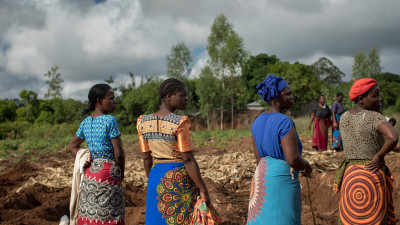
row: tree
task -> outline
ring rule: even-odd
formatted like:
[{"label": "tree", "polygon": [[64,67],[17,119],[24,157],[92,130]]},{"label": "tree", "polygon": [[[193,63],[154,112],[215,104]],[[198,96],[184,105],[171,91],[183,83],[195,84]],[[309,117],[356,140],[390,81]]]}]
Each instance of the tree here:
[{"label": "tree", "polygon": [[354,57],[353,70],[352,76],[357,80],[361,78],[372,77],[372,76],[380,74],[382,70],[380,57],[378,53],[378,51],[376,47],[375,47],[369,52],[368,56],[364,55],[363,51],[358,52]]},{"label": "tree", "polygon": [[322,56],[319,60],[311,65],[316,76],[320,79],[326,82],[327,84],[332,85],[340,85],[345,74],[337,67],[327,58]]},{"label": "tree", "polygon": [[367,60],[368,58],[367,74],[370,76],[372,76],[380,74],[383,68],[380,66],[381,60],[378,51],[376,47],[375,47],[369,52]]},{"label": "tree", "polygon": [[367,76],[367,62],[366,57],[363,52],[364,51],[360,51],[354,56],[352,70],[352,77],[357,80],[359,79]]},{"label": "tree", "polygon": [[110,75],[110,77],[108,79],[104,80],[107,84],[112,85],[110,84],[114,83],[114,80],[112,75]]},{"label": "tree", "polygon": [[210,58],[209,64],[212,71],[221,81],[220,109],[221,117],[220,129],[222,129],[223,121],[224,96],[227,91],[230,100],[231,110],[231,127],[233,130],[234,114],[233,110],[234,108],[234,94],[236,87],[235,88],[234,76],[241,76],[243,62],[246,60],[247,54],[244,48],[243,39],[234,31],[232,26],[224,15],[220,14],[214,21],[213,25],[211,27],[211,31],[206,48]]},{"label": "tree", "polygon": [[61,73],[58,72],[59,67],[55,65],[45,74],[43,75],[49,79],[45,82],[49,87],[47,93],[45,94],[45,98],[56,98],[56,97],[60,98],[62,97],[61,94],[62,89],[61,84],[63,81],[61,78]]},{"label": "tree", "polygon": [[[37,97],[37,93],[31,90],[28,90],[30,91],[23,89],[19,94],[21,100],[24,104],[24,110],[20,109],[19,111],[19,115],[18,116],[19,120],[25,120],[31,122],[33,122],[36,114],[38,113],[38,105],[39,103]],[[23,117],[22,112],[26,113],[25,114]]]},{"label": "tree", "polygon": [[196,86],[196,93],[199,97],[200,112],[202,113],[203,117],[207,117],[207,129],[210,129],[210,115],[216,110],[214,110],[218,105],[218,93],[220,89],[219,80],[215,77],[214,77],[212,72],[209,66],[203,68],[199,77],[199,80]]},{"label": "tree", "polygon": [[0,122],[10,121],[14,121],[16,117],[16,111],[18,107],[15,103],[14,100],[2,99],[0,99]]},{"label": "tree", "polygon": [[169,55],[167,55],[167,76],[170,78],[175,78],[183,81],[187,79],[190,73],[191,68],[189,66],[192,62],[192,57],[191,59],[190,51],[186,44],[183,42],[181,42],[174,46],[173,46]]},{"label": "tree", "polygon": [[243,67],[242,81],[246,86],[250,101],[257,101],[260,99],[258,93],[257,95],[256,86],[265,79],[269,72],[268,66],[279,62],[279,59],[274,55],[270,56],[267,54],[260,54],[256,56],[251,56],[246,62]]},{"label": "tree", "polygon": [[312,100],[316,99],[320,92],[321,82],[318,78],[313,71],[313,67],[309,65],[306,65],[296,62],[293,65],[288,62],[278,62],[268,66],[268,74],[273,74],[282,77],[290,86],[293,92],[295,102],[294,111],[299,110],[300,106],[308,103]]}]

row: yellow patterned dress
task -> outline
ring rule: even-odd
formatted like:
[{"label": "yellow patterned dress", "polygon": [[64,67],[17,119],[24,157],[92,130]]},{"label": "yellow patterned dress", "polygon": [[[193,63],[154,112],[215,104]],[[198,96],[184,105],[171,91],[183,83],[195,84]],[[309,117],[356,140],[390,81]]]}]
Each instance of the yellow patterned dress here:
[{"label": "yellow patterned dress", "polygon": [[148,186],[146,202],[146,211],[145,224],[149,225],[162,224],[166,224],[170,225],[177,224],[190,224],[194,208],[199,192],[197,187],[188,175],[181,158],[181,152],[185,152],[192,151],[191,138],[191,123],[187,116],[180,116],[172,113],[164,117],[149,115],[143,115],[138,118],[137,125],[138,134],[141,152],[147,152],[151,151],[154,165],[150,172],[148,182]]}]

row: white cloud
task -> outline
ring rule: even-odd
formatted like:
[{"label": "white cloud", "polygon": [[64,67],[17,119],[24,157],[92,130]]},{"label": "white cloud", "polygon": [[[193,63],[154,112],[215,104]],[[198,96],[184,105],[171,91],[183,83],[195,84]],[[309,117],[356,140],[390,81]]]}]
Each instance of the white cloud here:
[{"label": "white cloud", "polygon": [[[283,61],[297,61],[310,64],[323,56],[330,58],[347,76],[351,73],[352,57],[360,50],[367,52],[375,45],[380,51],[384,71],[400,74],[400,28],[400,15],[397,11],[400,7],[400,1],[394,0],[381,1],[367,0],[312,0],[308,1],[286,0],[222,1],[166,0],[110,0],[97,5],[91,0],[62,1],[58,0],[23,0],[19,1],[3,0],[0,4],[0,49],[4,50],[0,53],[0,88],[8,90],[0,93],[0,98],[17,97],[22,87],[30,88],[42,94],[45,89],[43,74],[53,66],[58,65],[63,76],[64,82],[63,98],[85,96],[91,84],[102,81],[112,75],[122,80],[129,79],[128,75],[129,70],[139,77],[143,75],[163,75],[166,70],[166,57],[172,46],[181,41],[186,42],[191,49],[206,45],[211,26],[215,17],[223,12],[239,35],[243,37],[246,48],[254,55],[261,53],[274,54]],[[197,76],[208,59],[205,52],[199,54],[193,67],[191,76]]]}]

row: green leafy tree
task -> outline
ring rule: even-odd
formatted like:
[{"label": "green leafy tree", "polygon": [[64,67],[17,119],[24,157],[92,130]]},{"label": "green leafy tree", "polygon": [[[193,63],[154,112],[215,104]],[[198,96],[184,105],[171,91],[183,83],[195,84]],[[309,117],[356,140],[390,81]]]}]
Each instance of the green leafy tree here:
[{"label": "green leafy tree", "polygon": [[16,111],[18,107],[15,103],[14,100],[4,99],[0,99],[0,122],[13,121],[16,119]]},{"label": "green leafy tree", "polygon": [[382,73],[371,76],[378,82],[380,89],[380,96],[381,96],[383,100],[383,104],[384,108],[389,108],[393,106],[398,102],[400,94],[400,75],[386,72],[387,73]]},{"label": "green leafy tree", "polygon": [[380,74],[382,70],[380,57],[378,53],[378,51],[376,47],[374,47],[367,56],[363,53],[363,51],[358,52],[354,57],[353,70],[352,74],[353,78],[358,79],[369,77]]},{"label": "green leafy tree", "polygon": [[270,56],[267,54],[259,54],[256,56],[251,56],[246,62],[243,67],[242,83],[246,84],[246,90],[242,93],[249,96],[249,101],[257,101],[260,99],[258,93],[257,95],[256,87],[259,83],[265,79],[269,71],[268,66],[279,62],[279,59],[274,55]]},{"label": "green leafy tree", "polygon": [[210,67],[214,74],[216,74],[221,81],[222,85],[221,84],[220,106],[221,120],[220,129],[222,129],[223,121],[223,109],[226,101],[224,98],[228,97],[230,102],[232,119],[231,120],[231,128],[233,128],[234,108],[235,101],[234,94],[236,89],[234,76],[241,76],[242,66],[247,57],[247,53],[244,49],[243,39],[234,31],[232,26],[224,15],[220,14],[214,21],[213,25],[211,27],[211,33],[208,39],[208,43],[206,47],[208,53],[210,57]]},{"label": "green leafy tree", "polygon": [[196,86],[196,93],[199,97],[200,112],[201,112],[203,117],[206,117],[207,123],[207,129],[210,129],[210,118],[213,117],[212,113],[215,113],[215,110],[219,105],[218,93],[220,89],[220,82],[213,74],[209,66],[207,66],[202,69],[199,79]]},{"label": "green leafy tree", "polygon": [[153,78],[149,77],[147,82],[135,89],[127,90],[123,96],[122,95],[121,105],[118,105],[118,107],[122,108],[120,112],[115,113],[121,122],[122,126],[133,126],[131,131],[135,130],[136,121],[139,116],[143,114],[149,114],[159,109],[161,102],[159,95],[159,87],[161,83],[161,80],[157,78]]},{"label": "green leafy tree", "polygon": [[112,85],[110,84],[114,83],[114,80],[112,75],[111,74],[109,78],[104,80],[107,84]]},{"label": "green leafy tree", "polygon": [[192,60],[189,48],[187,46],[184,42],[181,42],[174,46],[173,46],[169,55],[167,55],[167,76],[170,78],[175,78],[183,81],[188,79],[188,77],[190,73],[191,68],[189,66],[192,62]]},{"label": "green leafy tree", "polygon": [[44,75],[48,80],[45,82],[48,86],[48,90],[46,94],[45,93],[45,98],[60,98],[62,97],[61,94],[62,89],[61,85],[63,81],[61,77],[61,73],[58,71],[59,67],[55,65],[46,73]]},{"label": "green leafy tree", "polygon": [[336,85],[340,86],[340,85],[345,74],[327,58],[325,57],[321,57],[318,61],[312,64],[313,70],[317,77],[325,82],[330,85]]},{"label": "green leafy tree", "polygon": [[[39,103],[37,97],[37,93],[31,90],[28,90],[30,91],[23,89],[19,94],[21,101],[24,105],[23,109],[19,108],[17,114],[18,120],[24,120],[29,122],[33,122],[35,118],[35,117],[38,113],[38,107]],[[24,114],[26,115],[22,115],[22,112],[26,113]]]},{"label": "green leafy tree", "polygon": [[300,106],[308,103],[312,100],[317,98],[320,92],[321,82],[318,78],[313,71],[313,67],[309,65],[305,65],[297,62],[291,65],[289,62],[278,62],[268,66],[268,74],[273,74],[281,77],[287,81],[290,86],[292,90],[295,101],[294,111],[299,110]]},{"label": "green leafy tree", "polygon": [[380,74],[382,71],[381,60],[378,51],[376,47],[375,47],[369,52],[367,60],[368,65],[367,68],[367,73],[369,77]]},{"label": "green leafy tree", "polygon": [[357,80],[361,78],[366,77],[367,69],[367,59],[363,51],[360,51],[354,56],[352,70],[352,77]]}]

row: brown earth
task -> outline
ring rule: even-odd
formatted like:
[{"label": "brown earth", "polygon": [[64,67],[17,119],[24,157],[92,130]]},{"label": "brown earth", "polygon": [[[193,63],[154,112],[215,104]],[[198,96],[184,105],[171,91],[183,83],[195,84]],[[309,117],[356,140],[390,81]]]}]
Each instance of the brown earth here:
[{"label": "brown earth", "polygon": [[[60,218],[64,215],[69,215],[70,183],[74,159],[73,155],[62,149],[55,155],[40,155],[40,160],[36,162],[28,162],[22,159],[16,164],[11,159],[0,161],[0,224],[59,224]],[[222,216],[224,225],[241,225],[246,223],[247,212],[250,184],[255,165],[251,147],[251,138],[238,138],[223,146],[211,142],[208,146],[195,147],[195,154],[210,192],[213,204]],[[314,168],[313,177],[309,179],[312,202],[317,224],[336,224],[338,213],[338,196],[333,196],[331,192],[335,169],[343,157],[343,152],[336,153],[332,151],[317,153],[311,150],[310,140],[303,138],[304,150],[303,156],[311,162]],[[127,169],[124,184],[126,211],[126,224],[144,224],[145,208],[146,182],[137,143],[124,146],[127,157]],[[396,182],[394,190],[395,213],[397,218],[400,218],[400,194],[399,190],[400,166],[400,160],[399,153],[394,152],[386,156],[386,162],[393,173]],[[301,176],[302,196],[302,224],[313,224],[308,191],[305,178]]]}]

